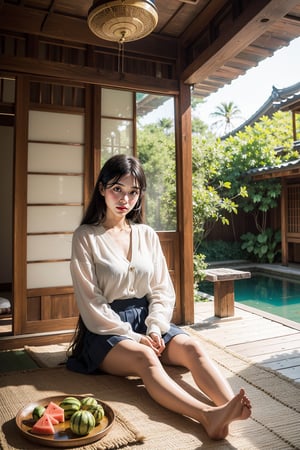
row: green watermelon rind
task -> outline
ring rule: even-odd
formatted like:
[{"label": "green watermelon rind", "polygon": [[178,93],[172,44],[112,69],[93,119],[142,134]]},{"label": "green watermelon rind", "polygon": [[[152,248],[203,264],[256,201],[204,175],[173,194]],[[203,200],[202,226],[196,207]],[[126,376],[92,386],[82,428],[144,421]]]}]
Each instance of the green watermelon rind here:
[{"label": "green watermelon rind", "polygon": [[98,405],[98,404],[97,400],[93,397],[86,397],[81,400],[81,409],[85,410],[89,410],[90,408]]},{"label": "green watermelon rind", "polygon": [[96,404],[98,405],[89,408],[88,411],[90,411],[93,415],[94,416],[96,425],[98,425],[101,421],[105,415],[105,412],[103,406],[99,404]]},{"label": "green watermelon rind", "polygon": [[33,410],[32,413],[32,417],[35,422],[37,421],[44,415],[46,408],[41,405],[37,405]]},{"label": "green watermelon rind", "polygon": [[79,410],[73,414],[70,420],[70,428],[74,434],[78,435],[83,436],[87,435],[95,426],[96,422],[94,417],[92,413],[86,410]]},{"label": "green watermelon rind", "polygon": [[67,419],[71,418],[71,417],[73,414],[81,409],[81,401],[78,399],[74,397],[67,397],[61,402],[60,402],[59,406],[64,409],[65,413],[65,418]]}]

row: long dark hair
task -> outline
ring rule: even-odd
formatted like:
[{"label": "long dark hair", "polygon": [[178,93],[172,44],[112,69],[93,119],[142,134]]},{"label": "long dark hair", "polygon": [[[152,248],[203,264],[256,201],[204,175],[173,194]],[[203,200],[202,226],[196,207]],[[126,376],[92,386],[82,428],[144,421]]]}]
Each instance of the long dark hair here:
[{"label": "long dark hair", "polygon": [[[142,198],[146,188],[146,179],[144,171],[139,161],[134,157],[121,154],[111,157],[103,166],[99,174],[90,202],[83,218],[80,224],[89,224],[98,225],[104,220],[106,212],[106,206],[104,197],[100,193],[100,185],[104,188],[116,184],[124,175],[131,174],[137,182],[140,190],[139,198],[134,209],[129,212],[126,217],[134,223],[143,223]],[[83,350],[84,338],[87,329],[80,315],[79,316],[76,329],[68,350],[68,356],[78,357]]]},{"label": "long dark hair", "polygon": [[98,177],[90,202],[82,220],[80,224],[88,224],[99,225],[104,220],[106,212],[106,206],[104,197],[100,193],[100,185],[105,189],[109,183],[110,186],[115,184],[125,175],[131,174],[137,181],[140,191],[140,195],[134,209],[129,212],[126,217],[128,219],[135,223],[143,223],[143,213],[142,209],[143,205],[142,198],[146,188],[146,179],[144,171],[139,161],[135,157],[122,154],[111,157],[111,158],[106,161],[101,170]]}]

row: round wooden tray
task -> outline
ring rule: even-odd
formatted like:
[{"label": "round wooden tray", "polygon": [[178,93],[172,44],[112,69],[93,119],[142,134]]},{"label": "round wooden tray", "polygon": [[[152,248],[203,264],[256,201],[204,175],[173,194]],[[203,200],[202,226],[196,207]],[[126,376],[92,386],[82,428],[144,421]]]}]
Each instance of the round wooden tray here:
[{"label": "round wooden tray", "polygon": [[104,409],[105,415],[99,424],[86,436],[79,436],[74,434],[71,430],[69,425],[71,421],[67,420],[54,426],[55,434],[51,435],[40,435],[32,433],[31,429],[34,424],[32,417],[32,412],[35,407],[41,405],[45,407],[51,401],[58,404],[66,397],[71,395],[79,399],[85,398],[84,396],[69,394],[64,396],[48,397],[35,402],[30,403],[23,407],[18,413],[16,417],[16,422],[17,426],[25,438],[45,446],[67,448],[86,445],[96,441],[104,437],[110,430],[115,419],[115,415],[113,410],[109,405],[102,401],[97,399],[98,403],[101,404]]}]

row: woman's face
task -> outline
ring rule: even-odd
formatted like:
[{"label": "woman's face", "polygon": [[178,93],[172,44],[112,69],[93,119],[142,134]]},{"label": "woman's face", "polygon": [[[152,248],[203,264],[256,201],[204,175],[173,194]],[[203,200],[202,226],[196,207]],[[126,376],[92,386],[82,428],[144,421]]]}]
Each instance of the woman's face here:
[{"label": "woman's face", "polygon": [[106,188],[100,186],[100,193],[104,196],[107,208],[107,214],[111,214],[118,217],[126,216],[135,206],[139,198],[140,194],[140,189],[137,181],[131,174],[127,174],[120,178],[117,183],[111,184],[113,183],[108,182]]}]

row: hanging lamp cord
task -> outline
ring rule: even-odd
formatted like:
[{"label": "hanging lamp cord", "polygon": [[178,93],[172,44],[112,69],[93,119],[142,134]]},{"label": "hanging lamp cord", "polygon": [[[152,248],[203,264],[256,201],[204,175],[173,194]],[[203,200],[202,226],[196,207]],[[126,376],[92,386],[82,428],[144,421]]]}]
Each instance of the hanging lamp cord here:
[{"label": "hanging lamp cord", "polygon": [[122,36],[119,41],[118,46],[118,74],[119,72],[122,77],[124,74],[124,57],[125,53],[124,52],[125,36],[125,32],[122,32]]}]

